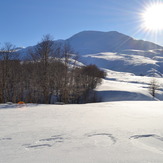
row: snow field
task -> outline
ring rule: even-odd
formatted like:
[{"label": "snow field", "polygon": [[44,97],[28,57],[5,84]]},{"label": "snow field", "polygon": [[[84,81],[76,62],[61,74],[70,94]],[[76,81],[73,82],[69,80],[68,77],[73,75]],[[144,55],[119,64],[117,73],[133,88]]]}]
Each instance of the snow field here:
[{"label": "snow field", "polygon": [[38,106],[27,105],[21,108],[11,108],[8,105],[8,109],[0,108],[0,117],[1,121],[0,130],[0,162],[11,163],[28,162],[41,163],[48,162],[71,163],[75,162],[84,163],[108,162],[117,163],[132,162],[136,163],[155,162],[159,163],[163,162],[163,108],[162,110],[163,102],[157,101],[123,101],[121,102],[110,102],[79,105],[36,105]]},{"label": "snow field", "polygon": [[[106,79],[102,81],[102,84],[98,86],[96,90],[101,98],[101,100],[105,102],[112,101],[148,101],[159,100],[163,100],[163,78],[156,78],[144,76],[137,76],[131,73],[120,72],[104,69],[107,73],[107,75]],[[158,90],[156,90],[156,96],[157,97],[153,98],[149,91],[149,89],[151,82],[154,78],[158,86]]]}]

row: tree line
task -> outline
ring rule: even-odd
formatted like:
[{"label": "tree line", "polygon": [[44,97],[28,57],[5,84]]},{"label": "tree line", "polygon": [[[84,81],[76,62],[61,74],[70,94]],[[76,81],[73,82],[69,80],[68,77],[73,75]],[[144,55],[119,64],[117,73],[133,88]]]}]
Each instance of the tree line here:
[{"label": "tree line", "polygon": [[55,43],[50,35],[45,35],[39,43],[33,49],[28,51],[27,59],[23,60],[20,59],[20,54],[17,53],[13,45],[9,43],[6,43],[0,52],[0,103],[12,102],[15,103],[19,101],[23,101],[27,103],[46,103],[44,104],[60,102],[67,103],[82,103],[93,102],[98,101],[98,99],[94,91],[93,91],[105,76],[105,72],[101,70],[94,65],[82,66],[78,66],[78,58],[76,54],[75,55],[71,48],[68,44],[55,44]]}]

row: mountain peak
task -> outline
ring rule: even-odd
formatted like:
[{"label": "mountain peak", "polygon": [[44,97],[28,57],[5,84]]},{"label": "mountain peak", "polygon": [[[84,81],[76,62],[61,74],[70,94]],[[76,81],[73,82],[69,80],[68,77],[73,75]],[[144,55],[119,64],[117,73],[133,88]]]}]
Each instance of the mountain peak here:
[{"label": "mountain peak", "polygon": [[143,50],[163,49],[163,47],[160,46],[156,44],[146,41],[133,39],[133,38],[124,34],[120,33],[116,31],[103,32],[101,31],[83,31],[74,35],[68,39],[67,40],[74,50],[78,52],[80,54],[89,54],[103,52],[117,52],[128,49]]}]

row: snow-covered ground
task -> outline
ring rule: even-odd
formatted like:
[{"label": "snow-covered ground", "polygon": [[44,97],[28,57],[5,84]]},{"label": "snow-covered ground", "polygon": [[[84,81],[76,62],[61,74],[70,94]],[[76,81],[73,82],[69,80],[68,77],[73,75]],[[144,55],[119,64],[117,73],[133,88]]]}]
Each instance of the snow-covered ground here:
[{"label": "snow-covered ground", "polygon": [[[163,100],[163,86],[162,69],[163,61],[161,52],[156,50],[145,51],[141,50],[132,50],[132,49],[117,53],[109,52],[100,52],[102,53],[84,55],[81,59],[82,62],[86,64],[96,64],[100,68],[104,69],[107,74],[106,78],[101,85],[97,88],[98,94],[102,97],[102,101],[121,101],[132,100],[141,101],[145,100],[145,101],[149,100]],[[149,94],[149,89],[151,82],[155,79],[158,89],[156,92],[156,97],[155,99]]]},{"label": "snow-covered ground", "polygon": [[91,104],[77,105],[34,105],[30,104],[22,106],[2,104],[0,106],[0,162],[5,163],[163,163],[163,103],[163,102],[157,101],[122,101],[120,102],[108,102]]},{"label": "snow-covered ground", "polygon": [[162,73],[163,73],[162,69],[163,65],[163,55],[161,52],[157,53],[156,51],[143,51],[138,50],[136,51],[131,49],[131,50],[119,52],[114,52],[116,53],[110,52],[105,52],[101,53],[93,54],[86,55],[81,58],[81,61],[85,63],[86,64],[96,64],[98,67],[112,70],[120,72],[129,72],[134,74],[137,75],[153,76],[162,77]]},{"label": "snow-covered ground", "polygon": [[[163,100],[163,78],[152,77],[142,76],[137,76],[131,73],[119,72],[114,71],[106,69],[105,68],[105,72],[107,72],[107,76],[105,80],[103,80],[101,85],[96,89],[98,93],[101,98],[101,101],[105,102],[112,101],[140,101]],[[155,80],[158,88],[156,91],[156,96],[154,99],[150,93],[149,88],[151,84],[152,80]]]}]

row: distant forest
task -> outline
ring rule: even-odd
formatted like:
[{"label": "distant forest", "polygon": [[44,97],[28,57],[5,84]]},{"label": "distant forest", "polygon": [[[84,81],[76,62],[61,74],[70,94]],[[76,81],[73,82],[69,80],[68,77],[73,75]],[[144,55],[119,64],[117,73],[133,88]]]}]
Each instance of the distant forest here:
[{"label": "distant forest", "polygon": [[93,91],[106,75],[104,71],[99,69],[96,65],[78,66],[78,57],[72,50],[70,46],[66,44],[62,45],[55,45],[55,43],[50,35],[45,35],[39,43],[33,49],[28,51],[28,54],[26,60],[21,60],[19,54],[15,50],[14,46],[9,43],[4,44],[0,51],[0,103],[12,102],[16,103],[20,101],[24,101],[26,103],[42,103],[47,104],[60,102],[67,103],[82,103],[95,102],[99,100],[94,91]]}]

